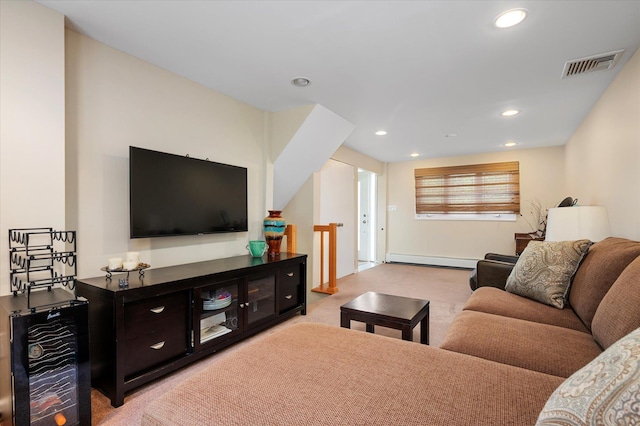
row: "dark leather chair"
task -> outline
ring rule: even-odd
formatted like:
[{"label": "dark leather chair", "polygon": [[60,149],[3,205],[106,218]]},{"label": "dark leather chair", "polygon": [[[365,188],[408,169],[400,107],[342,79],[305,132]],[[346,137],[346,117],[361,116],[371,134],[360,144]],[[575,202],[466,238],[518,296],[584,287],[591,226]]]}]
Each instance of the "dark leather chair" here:
[{"label": "dark leather chair", "polygon": [[497,254],[495,253],[487,253],[483,260],[478,261],[476,268],[471,273],[469,280],[470,286],[473,292],[478,288],[484,286],[489,286],[504,289],[506,284],[507,279],[518,259],[518,256]]}]

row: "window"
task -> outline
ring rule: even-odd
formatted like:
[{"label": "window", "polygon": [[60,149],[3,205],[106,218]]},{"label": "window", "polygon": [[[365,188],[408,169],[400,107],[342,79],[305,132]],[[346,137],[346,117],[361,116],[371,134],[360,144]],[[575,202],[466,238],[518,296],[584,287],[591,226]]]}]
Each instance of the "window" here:
[{"label": "window", "polygon": [[519,176],[519,162],[503,162],[498,163],[432,168],[415,169],[416,215],[435,215],[469,214],[498,215],[505,214],[514,215],[520,212]]}]

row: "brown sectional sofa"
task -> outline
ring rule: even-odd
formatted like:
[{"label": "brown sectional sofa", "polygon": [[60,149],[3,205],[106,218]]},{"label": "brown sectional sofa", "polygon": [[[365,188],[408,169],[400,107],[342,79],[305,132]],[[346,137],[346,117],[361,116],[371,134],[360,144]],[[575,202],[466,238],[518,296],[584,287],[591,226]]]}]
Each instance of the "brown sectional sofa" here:
[{"label": "brown sectional sofa", "polygon": [[549,395],[563,382],[561,378],[398,339],[323,324],[299,323],[285,328],[242,348],[206,369],[202,374],[186,381],[154,401],[144,410],[142,425],[323,425],[429,425],[520,426],[533,424]]},{"label": "brown sectional sofa", "polygon": [[589,362],[616,341],[640,326],[640,243],[620,238],[609,238],[591,246],[575,274],[568,296],[570,306],[560,309],[496,288],[495,282],[485,284],[479,275],[478,287],[448,330],[442,343],[442,348],[561,377],[567,377]]},{"label": "brown sectional sofa", "polygon": [[[611,238],[593,245],[576,273],[569,297],[571,306],[561,310],[491,287],[480,287],[471,297],[448,331],[441,349],[353,330],[311,323],[301,323],[286,327],[241,348],[154,401],[144,410],[142,425],[278,424],[342,425],[534,425],[550,396],[552,402],[571,379],[564,379],[597,356],[594,368],[599,378],[607,377],[602,367],[611,351],[598,355],[617,340],[640,326],[640,242]],[[633,386],[640,387],[640,373],[629,367],[640,364],[640,336],[636,330],[621,368],[635,382],[625,389],[626,395],[639,398]],[[640,414],[616,405],[599,404],[607,416],[612,412],[640,422]],[[546,424],[575,424],[559,410],[563,422]],[[620,382],[621,373],[613,371],[614,381]],[[609,424],[598,419],[594,424]]]}]

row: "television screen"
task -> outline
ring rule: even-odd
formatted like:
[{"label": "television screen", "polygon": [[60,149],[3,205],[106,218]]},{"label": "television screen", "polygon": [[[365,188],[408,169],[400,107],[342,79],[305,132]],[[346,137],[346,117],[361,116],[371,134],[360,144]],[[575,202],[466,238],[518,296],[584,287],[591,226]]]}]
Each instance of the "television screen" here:
[{"label": "television screen", "polygon": [[138,238],[248,231],[247,208],[247,168],[240,167],[134,147],[129,147],[130,191],[130,238]]}]

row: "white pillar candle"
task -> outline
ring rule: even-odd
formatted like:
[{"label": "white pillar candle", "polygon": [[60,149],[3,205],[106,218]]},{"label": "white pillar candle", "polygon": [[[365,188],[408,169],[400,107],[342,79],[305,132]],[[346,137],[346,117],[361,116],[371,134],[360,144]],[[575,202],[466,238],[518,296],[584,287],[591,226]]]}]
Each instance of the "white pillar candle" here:
[{"label": "white pillar candle", "polygon": [[123,268],[126,270],[133,270],[137,268],[138,264],[138,262],[125,261],[127,262],[123,262]]},{"label": "white pillar candle", "polygon": [[126,261],[129,262],[135,262],[136,265],[136,267],[139,262],[139,252],[127,252],[126,255]]},{"label": "white pillar candle", "polygon": [[122,258],[110,258],[109,261],[109,270],[114,270],[123,268],[122,267]]}]

